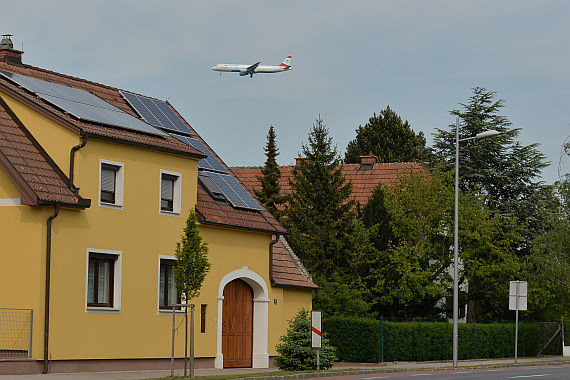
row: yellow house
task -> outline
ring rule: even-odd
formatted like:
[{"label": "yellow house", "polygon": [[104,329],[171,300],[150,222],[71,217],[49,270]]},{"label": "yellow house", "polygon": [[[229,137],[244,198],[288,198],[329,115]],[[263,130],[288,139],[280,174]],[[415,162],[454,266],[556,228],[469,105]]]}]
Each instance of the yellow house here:
[{"label": "yellow house", "polygon": [[[269,367],[279,337],[285,333],[288,321],[301,308],[311,309],[313,281],[281,236],[287,231],[266,211],[198,134],[168,102],[23,64],[21,51],[15,50],[8,35],[0,45],[0,374],[122,369],[169,368],[171,351],[172,305],[180,302],[172,278],[172,267],[176,264],[175,251],[190,210],[196,210],[201,235],[208,244],[212,267],[194,304],[196,367]],[[184,356],[183,309],[176,310],[175,357]]]}]

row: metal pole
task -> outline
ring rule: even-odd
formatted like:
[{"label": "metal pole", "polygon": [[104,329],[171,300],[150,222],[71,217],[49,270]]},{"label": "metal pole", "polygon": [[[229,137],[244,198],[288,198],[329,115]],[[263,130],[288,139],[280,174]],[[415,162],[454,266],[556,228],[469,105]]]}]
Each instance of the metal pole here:
[{"label": "metal pole", "polygon": [[190,305],[191,309],[191,318],[190,337],[190,377],[194,377],[194,314],[195,306],[196,305],[192,304]]},{"label": "metal pole", "polygon": [[171,356],[171,377],[174,377],[174,362],[175,342],[175,306],[173,306],[172,309],[172,337]]},{"label": "metal pole", "polygon": [[185,352],[184,357],[185,355],[184,362],[184,377],[188,376],[187,375],[188,353],[188,302],[188,298],[186,295],[186,301],[185,299],[186,304],[185,311]]},{"label": "metal pole", "polygon": [[454,262],[453,269],[454,273],[453,296],[453,333],[452,331],[453,339],[453,366],[458,367],[458,309],[459,305],[458,298],[458,196],[459,192],[458,188],[459,178],[459,116],[456,119],[456,136],[455,145],[456,149],[455,172],[455,201],[454,224]]},{"label": "metal pole", "polygon": [[517,363],[518,351],[518,329],[519,301],[519,281],[517,281],[516,284],[516,317],[515,338],[515,361],[513,362]]}]

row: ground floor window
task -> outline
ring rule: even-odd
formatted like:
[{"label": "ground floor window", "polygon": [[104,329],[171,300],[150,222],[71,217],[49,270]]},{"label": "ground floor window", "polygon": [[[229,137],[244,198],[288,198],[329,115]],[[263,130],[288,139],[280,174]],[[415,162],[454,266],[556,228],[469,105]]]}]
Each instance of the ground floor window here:
[{"label": "ground floor window", "polygon": [[177,292],[174,277],[173,269],[176,265],[176,260],[166,259],[160,259],[160,273],[159,296],[159,309],[168,309],[172,310],[172,305],[181,303],[181,299],[179,293]]},{"label": "ground floor window", "polygon": [[89,253],[87,296],[87,306],[102,307],[113,307],[114,295],[114,290],[115,264],[118,256],[114,255],[98,253]]}]

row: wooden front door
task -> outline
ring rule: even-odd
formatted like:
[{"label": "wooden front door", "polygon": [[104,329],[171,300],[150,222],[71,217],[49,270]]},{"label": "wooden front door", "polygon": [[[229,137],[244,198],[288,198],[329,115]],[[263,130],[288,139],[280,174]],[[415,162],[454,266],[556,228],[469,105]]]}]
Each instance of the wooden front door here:
[{"label": "wooden front door", "polygon": [[237,367],[252,367],[253,327],[253,290],[248,284],[238,279],[231,282],[226,285],[223,292],[222,329],[222,344],[223,364],[224,368]]}]

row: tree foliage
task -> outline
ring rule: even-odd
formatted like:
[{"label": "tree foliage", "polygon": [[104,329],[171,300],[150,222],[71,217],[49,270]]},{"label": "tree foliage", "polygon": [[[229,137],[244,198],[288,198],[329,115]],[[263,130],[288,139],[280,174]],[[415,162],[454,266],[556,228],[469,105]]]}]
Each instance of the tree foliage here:
[{"label": "tree foliage", "polygon": [[187,302],[199,295],[201,287],[206,276],[211,267],[207,257],[208,251],[207,243],[203,242],[198,229],[196,214],[194,210],[191,210],[186,222],[186,226],[181,240],[177,245],[176,252],[177,264],[173,269],[174,278],[178,292],[184,295]]},{"label": "tree foliage", "polygon": [[346,163],[360,163],[360,157],[368,155],[371,151],[376,156],[380,162],[388,163],[393,162],[402,162],[425,161],[428,157],[428,151],[425,146],[426,142],[425,138],[422,132],[416,134],[409,125],[408,121],[403,121],[388,105],[385,109],[380,111],[378,115],[374,114],[364,126],[360,125],[356,130],[356,138],[348,143],[344,161]]},{"label": "tree foliage", "polygon": [[275,216],[279,217],[281,212],[279,208],[284,202],[284,197],[281,195],[279,181],[281,174],[276,158],[279,154],[276,142],[276,134],[273,126],[271,124],[267,136],[267,142],[265,148],[266,161],[264,166],[261,170],[262,174],[258,179],[261,184],[261,190],[254,189],[255,194],[269,211]]},{"label": "tree foliage", "polygon": [[[274,362],[277,367],[282,370],[298,371],[305,370],[316,370],[317,366],[316,353],[315,349],[311,348],[311,323],[309,310],[302,308],[294,318],[290,320],[286,335],[280,337],[279,342],[276,346],[276,350],[280,356],[276,356]],[[336,349],[330,345],[325,333],[323,332],[319,359],[320,369],[327,369],[332,367],[333,363],[336,359]]]},{"label": "tree foliage", "polygon": [[[541,231],[543,221],[540,217],[540,211],[544,206],[544,186],[540,179],[541,170],[548,165],[543,154],[537,148],[538,144],[522,145],[516,139],[520,133],[520,128],[510,128],[511,124],[507,117],[499,114],[504,105],[504,100],[495,100],[496,93],[477,86],[467,104],[459,103],[464,109],[449,112],[460,119],[460,139],[474,136],[481,132],[494,129],[502,134],[490,139],[462,142],[460,146],[460,186],[463,191],[476,190],[482,195],[484,204],[492,213],[506,217],[517,216],[518,222],[525,225],[524,238],[521,242],[521,254],[527,254],[533,236]],[[448,130],[437,129],[434,139],[434,153],[437,163],[452,171],[455,166],[455,139],[456,127],[453,123]]]},{"label": "tree foliage", "polygon": [[550,228],[535,239],[532,249],[532,255],[528,258],[529,280],[529,315],[535,319],[545,319],[556,320],[564,314],[566,318],[570,318],[570,175],[566,174],[563,179],[555,184],[555,190],[558,202],[551,210],[550,217]]},{"label": "tree foliage", "polygon": [[285,211],[286,217],[282,220],[289,232],[287,239],[291,247],[314,276],[328,278],[334,273],[341,271],[347,267],[347,261],[346,252],[348,237],[351,233],[355,217],[353,211],[354,202],[350,198],[353,185],[345,179],[339,157],[321,117],[319,117],[309,133],[308,144],[301,145],[305,158],[295,170],[290,184],[292,191],[288,199]]}]

